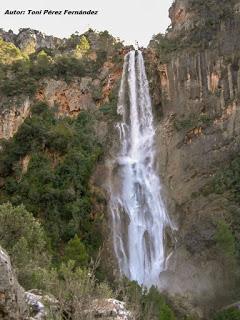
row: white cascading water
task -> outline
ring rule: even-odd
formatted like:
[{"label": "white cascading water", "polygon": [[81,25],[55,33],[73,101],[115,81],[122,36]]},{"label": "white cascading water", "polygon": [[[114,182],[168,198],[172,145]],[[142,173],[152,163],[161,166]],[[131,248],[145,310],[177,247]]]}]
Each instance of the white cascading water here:
[{"label": "white cascading water", "polygon": [[160,273],[165,269],[164,230],[167,224],[171,226],[161,195],[161,189],[160,180],[155,170],[154,164],[155,158],[154,143],[155,133],[151,101],[149,93],[148,81],[146,75],[143,57],[141,51],[131,51],[125,57],[122,79],[119,93],[118,112],[122,117],[122,121],[117,126],[120,136],[121,149],[112,173],[110,208],[113,224],[113,238],[115,253],[118,261],[120,272],[130,279],[138,282],[138,283],[147,287],[158,284]]}]

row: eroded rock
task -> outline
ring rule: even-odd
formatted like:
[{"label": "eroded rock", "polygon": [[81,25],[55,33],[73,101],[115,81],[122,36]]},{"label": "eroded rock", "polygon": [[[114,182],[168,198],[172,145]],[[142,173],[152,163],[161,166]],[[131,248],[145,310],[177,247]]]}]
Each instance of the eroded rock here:
[{"label": "eroded rock", "polygon": [[25,299],[27,304],[29,308],[30,317],[29,320],[45,320],[49,318],[51,316],[57,316],[58,312],[59,312],[58,307],[58,301],[52,296],[44,294],[41,292],[37,290],[30,290],[32,291],[25,292]]},{"label": "eroded rock", "polygon": [[4,108],[4,109],[0,114],[0,139],[8,139],[12,137],[17,131],[18,129],[27,117],[29,116],[30,112],[30,102],[28,98],[19,106],[14,105],[9,108]]},{"label": "eroded rock", "polygon": [[86,310],[86,315],[91,315],[93,319],[112,320],[134,320],[133,316],[132,316],[131,312],[126,309],[125,303],[118,300],[112,299],[97,299],[92,302],[91,308],[87,311]]},{"label": "eroded rock", "polygon": [[24,292],[23,288],[19,285],[12,268],[11,264],[10,259],[6,252],[0,247],[0,320],[22,320],[26,318],[27,312],[27,305],[24,298]]}]

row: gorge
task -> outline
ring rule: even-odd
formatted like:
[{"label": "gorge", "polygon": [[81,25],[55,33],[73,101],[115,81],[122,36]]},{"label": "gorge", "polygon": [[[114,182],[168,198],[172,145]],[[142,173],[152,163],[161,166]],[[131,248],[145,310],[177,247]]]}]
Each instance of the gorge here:
[{"label": "gorge", "polygon": [[[0,223],[0,244],[9,254],[19,282],[26,290],[37,289],[54,295],[67,319],[86,319],[86,310],[93,308],[89,301],[100,301],[115,297],[126,302],[136,320],[239,319],[239,303],[240,205],[239,192],[240,170],[239,148],[240,126],[239,98],[240,88],[240,4],[238,0],[205,1],[195,0],[175,0],[169,12],[172,23],[165,35],[156,34],[146,48],[136,51],[115,39],[107,32],[96,32],[90,29],[82,35],[75,34],[66,40],[47,36],[36,30],[21,29],[18,34],[0,30]],[[0,286],[0,319],[8,319],[12,292],[20,292],[10,283],[10,292]],[[27,319],[14,312],[12,319]],[[143,290],[138,284],[148,287],[148,291]],[[82,283],[90,285],[82,289]]]}]

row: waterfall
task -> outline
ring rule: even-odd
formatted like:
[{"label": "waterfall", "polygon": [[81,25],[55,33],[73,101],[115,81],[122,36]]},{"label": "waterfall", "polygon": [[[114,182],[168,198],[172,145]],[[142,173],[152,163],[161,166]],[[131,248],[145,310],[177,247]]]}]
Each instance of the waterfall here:
[{"label": "waterfall", "polygon": [[119,92],[118,113],[123,120],[117,124],[120,140],[120,150],[112,174],[110,196],[110,210],[112,218],[113,240],[115,253],[118,261],[120,272],[131,280],[135,280],[140,284],[148,287],[159,284],[159,275],[165,267],[164,230],[166,226],[171,224],[166,211],[161,194],[161,186],[159,177],[156,172],[154,164],[155,160],[155,151],[154,145],[155,133],[151,101],[149,93],[148,81],[146,75],[143,57],[141,51],[131,51],[125,57],[122,78]]}]

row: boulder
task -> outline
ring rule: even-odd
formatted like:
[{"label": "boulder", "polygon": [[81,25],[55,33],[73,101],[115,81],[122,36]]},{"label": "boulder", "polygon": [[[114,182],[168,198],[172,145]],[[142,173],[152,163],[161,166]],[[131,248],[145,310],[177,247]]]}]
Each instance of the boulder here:
[{"label": "boulder", "polygon": [[134,320],[134,318],[130,311],[127,310],[124,302],[118,300],[112,299],[97,299],[92,302],[90,309],[86,311],[86,316],[87,316],[91,315],[92,319],[113,320]]},{"label": "boulder", "polygon": [[49,318],[51,318],[52,315],[56,316],[58,313],[58,301],[52,296],[44,294],[41,291],[37,290],[30,290],[32,291],[25,292],[25,299],[27,304],[28,304],[30,316],[29,320],[45,320]]}]

